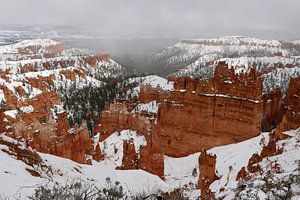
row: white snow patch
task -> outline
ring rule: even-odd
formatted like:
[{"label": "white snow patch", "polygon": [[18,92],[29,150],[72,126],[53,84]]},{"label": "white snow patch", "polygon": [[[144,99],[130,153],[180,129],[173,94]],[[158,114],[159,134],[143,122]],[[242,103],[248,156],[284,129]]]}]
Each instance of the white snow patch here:
[{"label": "white snow patch", "polygon": [[158,113],[158,105],[155,99],[154,101],[152,101],[148,103],[140,103],[133,109],[131,113],[142,112],[140,111],[145,111],[149,113]]},{"label": "white snow patch", "polygon": [[16,110],[8,110],[10,111],[5,111],[4,114],[9,116],[13,118],[17,118],[16,117],[18,113],[18,111]]},{"label": "white snow patch", "polygon": [[5,102],[5,96],[3,90],[0,89],[0,103],[3,102]]},{"label": "white snow patch", "polygon": [[20,110],[24,113],[32,113],[34,110],[33,106],[29,105],[30,106],[25,106],[20,108]]},{"label": "white snow patch", "polygon": [[34,194],[34,189],[40,184],[51,185],[57,182],[61,184],[69,183],[75,179],[79,179],[84,181],[91,182],[100,188],[105,187],[106,182],[105,179],[109,176],[112,182],[119,181],[127,195],[143,193],[156,193],[159,191],[170,191],[170,186],[167,184],[157,176],[153,175],[142,170],[117,170],[104,166],[99,163],[94,163],[92,166],[88,165],[79,164],[70,160],[43,153],[38,153],[47,165],[51,167],[52,174],[50,179],[46,174],[42,174],[42,177],[35,177],[25,170],[25,168],[32,168],[19,160],[17,160],[2,151],[1,149],[7,149],[7,146],[0,145],[0,188],[0,194],[13,199],[17,197],[20,199],[27,199],[29,196]]},{"label": "white snow patch", "polygon": [[185,185],[189,185],[191,184],[196,185],[198,184],[199,174],[199,164],[198,160],[200,155],[200,153],[196,153],[185,157],[176,158],[165,156],[164,159],[164,173],[165,181],[171,185],[173,185],[177,187],[182,187]]},{"label": "white snow patch", "polygon": [[146,140],[144,136],[138,135],[136,131],[128,130],[123,130],[120,132],[116,132],[103,141],[99,142],[100,148],[105,158],[105,161],[101,162],[109,166],[114,167],[120,166],[122,165],[123,153],[123,144],[124,140],[130,140],[134,143],[136,153],[139,153],[140,149],[142,146],[146,146],[147,144]]}]

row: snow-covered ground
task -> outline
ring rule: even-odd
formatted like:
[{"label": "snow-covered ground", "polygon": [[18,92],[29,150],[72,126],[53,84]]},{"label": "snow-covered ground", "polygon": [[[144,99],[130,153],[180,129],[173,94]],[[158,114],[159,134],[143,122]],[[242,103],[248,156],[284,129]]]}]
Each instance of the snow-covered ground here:
[{"label": "snow-covered ground", "polygon": [[[260,155],[263,145],[268,144],[269,138],[268,133],[262,133],[262,134],[254,138],[235,144],[228,145],[211,149],[207,152],[217,155],[217,162],[216,167],[217,175],[221,178],[213,182],[210,187],[211,191],[216,193],[216,197],[226,197],[225,199],[229,200],[234,198],[236,188],[238,187],[238,181],[235,179],[238,172],[242,167],[246,167],[251,156],[256,153]],[[300,149],[299,147],[300,143],[299,136],[300,138],[300,129],[285,132],[286,135],[290,135],[292,137],[279,141],[277,144],[277,148],[283,148],[283,153],[278,155],[265,158],[259,163],[263,173],[251,174],[251,180],[263,182],[263,177],[269,171],[274,169],[275,162],[280,167],[281,171],[279,172],[274,172],[274,176],[279,180],[292,174],[299,173]],[[259,199],[267,199],[268,194],[261,191],[258,193]],[[298,196],[300,189],[300,185],[298,185]],[[257,189],[253,188],[254,192]],[[249,186],[251,188],[250,183]]]},{"label": "snow-covered ground", "polygon": [[36,177],[32,176],[25,169],[30,167],[21,161],[15,159],[1,150],[8,148],[4,145],[0,145],[0,190],[0,195],[10,198],[28,199],[26,197],[33,194],[35,188],[40,184],[53,184],[56,182],[64,184],[73,180],[78,179],[89,182],[93,182],[98,186],[105,186],[105,178],[110,177],[112,181],[119,181],[123,187],[126,193],[138,194],[143,192],[150,193],[161,191],[168,191],[170,187],[157,176],[148,173],[142,170],[130,170],[126,171],[118,170],[104,166],[98,163],[94,163],[92,166],[88,165],[81,165],[70,160],[46,154],[39,153],[39,154],[47,166],[51,167],[53,173],[50,178],[47,174],[42,174],[42,177]]},{"label": "snow-covered ground", "polygon": [[[200,153],[196,153],[182,158],[174,158],[165,156],[165,166],[164,170],[165,182],[158,177],[141,170],[116,170],[112,163],[118,163],[122,160],[123,140],[130,140],[134,143],[137,153],[139,148],[147,144],[143,136],[139,136],[135,131],[125,130],[113,134],[108,138],[99,144],[105,157],[104,161],[99,162],[93,161],[93,166],[79,164],[70,160],[46,154],[38,153],[42,159],[44,163],[52,169],[52,174],[47,173],[39,168],[35,169],[41,173],[41,177],[33,177],[25,169],[31,167],[7,154],[2,151],[8,147],[4,145],[0,145],[0,194],[4,194],[9,197],[25,197],[32,194],[38,184],[52,184],[56,182],[63,184],[74,179],[80,179],[86,181],[91,181],[100,186],[105,186],[105,177],[109,177],[114,181],[120,181],[126,192],[133,194],[142,193],[151,193],[159,191],[171,191],[176,188],[181,187],[186,187],[185,194],[190,196],[190,200],[201,193],[196,187],[199,176],[199,167],[198,160]],[[269,141],[269,133],[262,133],[261,135],[239,143],[218,147],[209,150],[208,153],[217,155],[216,174],[221,178],[213,182],[210,187],[211,191],[215,193],[217,197],[221,197],[227,199],[233,199],[238,183],[236,176],[240,169],[247,166],[250,157],[255,153],[260,153],[262,149]],[[284,132],[291,137],[277,142],[277,148],[283,148],[283,153],[278,155],[263,159],[259,164],[262,168],[264,172],[269,170],[273,163],[277,163],[281,167],[281,172],[274,175],[279,178],[295,173],[299,170],[300,150],[300,129]],[[262,176],[259,174],[251,174],[251,180],[256,180],[257,184]],[[268,195],[260,191],[260,196],[262,200]],[[5,140],[15,141],[4,136]],[[300,190],[295,185],[294,191]]]},{"label": "snow-covered ground", "polygon": [[37,39],[23,40],[14,44],[0,46],[0,54],[14,54],[19,53],[18,49],[26,47],[39,46],[43,47],[43,48],[60,44],[59,42],[48,38],[44,39]]},{"label": "snow-covered ground", "polygon": [[224,188],[228,190],[228,192],[237,187],[237,183],[236,178],[237,174],[242,167],[247,167],[248,162],[252,155],[256,153],[259,155],[264,145],[268,144],[269,138],[268,133],[262,133],[262,134],[254,138],[235,144],[228,145],[214,148],[207,152],[218,156],[217,157],[216,169],[218,177],[222,177],[220,179],[212,183],[211,188],[212,192],[219,193],[221,188]]}]

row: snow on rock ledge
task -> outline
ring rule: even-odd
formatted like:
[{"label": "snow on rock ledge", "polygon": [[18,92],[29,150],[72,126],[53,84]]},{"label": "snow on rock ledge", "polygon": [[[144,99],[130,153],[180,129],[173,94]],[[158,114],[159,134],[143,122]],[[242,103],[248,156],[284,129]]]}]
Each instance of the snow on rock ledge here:
[{"label": "snow on rock ledge", "polygon": [[132,96],[138,96],[141,90],[141,86],[146,86],[148,85],[152,87],[153,88],[158,88],[164,91],[169,91],[173,90],[174,86],[174,82],[170,81],[169,81],[166,79],[156,75],[148,75],[150,76],[130,78],[125,82],[129,83],[127,84],[138,83],[138,86],[128,91],[127,94],[129,94]]},{"label": "snow on rock ledge", "polygon": [[139,103],[131,112],[131,113],[135,113],[143,111],[145,111],[149,113],[158,113],[158,105],[156,100],[155,100],[153,101],[152,101],[148,103]]}]

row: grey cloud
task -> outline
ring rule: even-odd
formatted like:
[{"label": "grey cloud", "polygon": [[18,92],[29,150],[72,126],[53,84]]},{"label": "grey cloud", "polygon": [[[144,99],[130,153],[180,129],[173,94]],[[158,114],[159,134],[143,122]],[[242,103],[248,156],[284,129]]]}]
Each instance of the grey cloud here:
[{"label": "grey cloud", "polygon": [[95,0],[0,0],[0,24],[5,25],[43,25],[74,26],[80,29],[90,28],[96,31],[103,32],[110,34],[131,34],[144,35],[149,33],[164,34],[174,34],[183,37],[208,37],[226,35],[247,35],[268,38],[291,39],[300,37],[300,24],[299,20],[300,0],[294,0],[199,0]]}]

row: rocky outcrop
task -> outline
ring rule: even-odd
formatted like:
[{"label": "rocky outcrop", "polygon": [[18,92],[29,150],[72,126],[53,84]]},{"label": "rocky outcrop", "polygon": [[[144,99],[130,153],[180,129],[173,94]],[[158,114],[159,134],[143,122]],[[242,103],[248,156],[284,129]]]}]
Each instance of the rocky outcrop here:
[{"label": "rocky outcrop", "polygon": [[[114,132],[126,129],[131,129],[136,131],[145,136],[148,146],[141,151],[141,158],[138,166],[142,168],[141,159],[145,169],[156,174],[162,174],[163,167],[153,168],[145,159],[163,160],[160,158],[164,155],[175,157],[185,156],[202,150],[245,140],[258,135],[261,131],[261,125],[263,117],[262,90],[262,83],[258,75],[254,69],[248,74],[237,75],[233,69],[228,68],[226,63],[221,62],[216,69],[214,77],[208,80],[193,79],[186,77],[170,78],[170,81],[174,81],[174,90],[169,92],[163,91],[158,87],[151,89],[150,85],[142,86],[137,103],[116,102],[107,106],[103,112],[94,132],[100,134],[100,141],[104,140]],[[132,112],[133,108],[140,103],[147,103],[154,100],[158,101],[158,113],[153,114],[140,112],[136,113]],[[150,156],[154,154],[160,156],[151,158]],[[131,153],[127,159],[132,160]],[[127,155],[124,153],[125,160]]]},{"label": "rocky outcrop", "polygon": [[[57,55],[67,48],[65,44],[59,42],[55,42],[55,43],[47,45],[47,46],[39,44],[30,44],[23,47],[18,47],[17,49],[18,53],[31,59],[50,58]],[[38,54],[39,51],[44,51],[44,53],[42,54]]]},{"label": "rocky outcrop", "polygon": [[30,166],[39,165],[43,164],[42,163],[42,160],[40,156],[37,153],[26,148],[19,143],[10,139],[0,136],[0,144],[3,145],[7,146],[7,149],[0,149],[3,151],[8,154],[25,163]]},{"label": "rocky outcrop", "polygon": [[211,199],[212,197],[212,193],[209,188],[210,184],[216,180],[220,179],[219,178],[216,174],[216,155],[212,155],[208,154],[207,153],[206,151],[202,151],[199,158],[199,168],[200,172],[199,181],[198,185],[201,190],[201,199]]},{"label": "rocky outcrop", "polygon": [[122,166],[118,168],[121,169],[125,170],[132,169],[138,169],[139,159],[139,155],[138,157],[136,150],[135,152],[135,147],[132,141],[130,140],[125,140],[123,143],[123,155],[127,155],[125,156],[123,156],[122,162]]},{"label": "rocky outcrop", "polygon": [[135,130],[141,134],[146,136],[149,128],[150,128],[151,124],[148,123],[147,115],[146,117],[145,115],[138,113],[131,113],[131,112],[135,105],[124,103],[126,102],[117,102],[117,101],[113,103],[105,106],[104,110],[101,115],[101,116],[94,129],[94,133],[101,133],[100,136],[100,141],[103,141],[113,133],[119,131],[127,129],[130,129]]},{"label": "rocky outcrop", "polygon": [[140,153],[139,168],[144,170],[150,173],[157,175],[163,179],[164,177],[164,154],[160,151],[154,147],[150,145],[148,147],[148,145],[142,149]]},{"label": "rocky outcrop", "polygon": [[102,153],[100,148],[99,143],[95,146],[94,151],[92,155],[93,160],[95,160],[99,162],[100,161],[104,159],[104,157]]},{"label": "rocky outcrop", "polygon": [[281,91],[279,88],[278,88],[268,93],[263,95],[262,98],[263,112],[262,125],[261,130],[265,132],[270,131],[276,128],[276,127],[281,121],[284,113],[283,102]]},{"label": "rocky outcrop", "polygon": [[[10,102],[10,106],[19,109],[25,106],[30,106],[33,110],[29,112],[19,112],[15,119],[5,115],[1,111],[1,124],[2,122],[1,131],[2,132],[9,136],[19,140],[26,141],[27,145],[38,151],[45,153],[48,153],[63,157],[68,158],[80,163],[87,163],[87,155],[91,155],[93,151],[92,147],[92,143],[85,125],[80,127],[76,126],[71,129],[68,123],[66,112],[56,114],[51,111],[55,105],[60,105],[60,98],[56,92],[44,92],[34,98],[31,98],[24,101]],[[8,126],[13,128],[9,130],[5,128],[3,128]],[[57,116],[52,116],[53,114]],[[57,117],[57,119],[53,118]]]},{"label": "rocky outcrop", "polygon": [[97,63],[97,62],[102,61],[108,61],[110,59],[110,55],[108,54],[100,54],[98,55],[94,55],[86,57],[83,58],[84,62],[85,63],[86,63],[95,68]]},{"label": "rocky outcrop", "polygon": [[23,121],[21,115],[15,126],[14,135],[9,135],[17,139],[19,138],[26,141],[29,146],[36,150],[44,153],[48,153],[66,158],[68,158],[80,163],[87,163],[87,155],[91,155],[93,151],[92,146],[92,142],[90,138],[86,127],[84,124],[80,127],[76,126],[72,128],[69,127],[66,114],[65,112],[58,115],[57,123],[50,117],[48,112],[47,112],[30,115],[31,113],[26,114]]},{"label": "rocky outcrop", "polygon": [[279,131],[284,131],[298,128],[300,125],[300,77],[292,79],[291,78],[289,85],[284,101],[285,111],[283,119],[279,127]]},{"label": "rocky outcrop", "polygon": [[238,173],[236,177],[236,181],[243,180],[249,180],[250,179],[250,175],[249,172],[246,171],[245,167],[242,167],[240,171]]},{"label": "rocky outcrop", "polygon": [[[160,103],[158,111],[156,123],[146,124],[149,118],[140,114],[130,114],[131,111],[134,106],[124,103],[115,103],[106,108],[102,115],[95,132],[101,132],[101,140],[103,140],[113,132],[128,129],[136,130],[140,133],[147,135],[148,143],[152,143],[157,146],[160,151],[167,155],[176,157],[189,155],[189,154],[213,147],[240,141],[259,135],[262,116],[261,95],[261,82],[257,77],[254,71],[247,75],[239,76],[235,75],[233,70],[228,69],[225,63],[220,63],[214,78],[210,80],[206,81],[184,78],[179,78],[175,80],[174,87],[174,91],[168,93],[162,92],[158,89],[154,89],[150,90],[147,86],[141,89],[142,96],[138,98],[144,103],[155,99]],[[151,129],[151,134],[146,133]],[[149,91],[149,95],[145,94]]]},{"label": "rocky outcrop", "polygon": [[279,139],[276,135],[275,133],[271,133],[269,137],[270,137],[268,144],[264,146],[263,147],[262,152],[261,150],[260,154],[253,154],[248,163],[247,168],[250,173],[256,173],[261,171],[261,168],[258,163],[262,161],[265,158],[277,155],[282,153],[283,150],[276,147],[276,143]]}]

